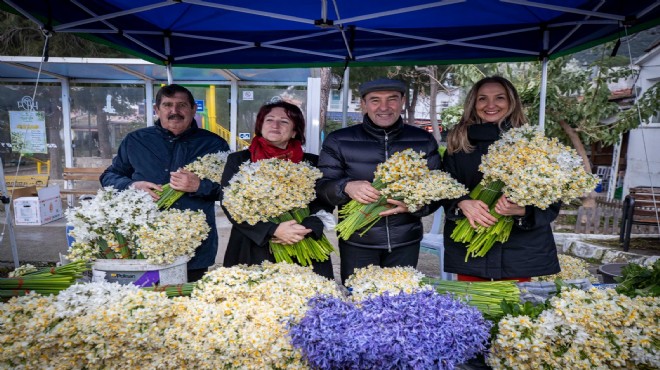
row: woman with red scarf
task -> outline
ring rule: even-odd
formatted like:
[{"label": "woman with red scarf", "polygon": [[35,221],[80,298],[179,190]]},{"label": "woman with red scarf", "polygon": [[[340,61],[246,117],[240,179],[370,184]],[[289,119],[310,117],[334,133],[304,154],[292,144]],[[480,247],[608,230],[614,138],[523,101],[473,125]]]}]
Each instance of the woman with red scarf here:
[{"label": "woman with red scarf", "polygon": [[[232,178],[239,170],[240,165],[247,161],[255,162],[263,159],[278,158],[294,162],[307,161],[316,167],[319,156],[303,152],[302,146],[305,142],[305,122],[302,112],[297,106],[283,101],[263,105],[258,112],[255,127],[255,135],[248,149],[230,154],[227,159],[221,182],[222,189],[227,186]],[[323,223],[318,217],[310,216],[298,223],[294,220],[281,223],[259,222],[253,226],[245,222],[239,224],[232,218],[223,206],[225,213],[232,224],[232,228],[223,263],[224,268],[241,264],[254,265],[267,261],[276,262],[268,244],[271,240],[283,244],[294,244],[306,237],[321,238],[323,234]],[[333,268],[330,259],[323,262],[313,262],[313,271],[327,278],[334,280]],[[332,212],[332,206],[322,204],[318,198],[309,205],[311,216],[320,210]]]}]

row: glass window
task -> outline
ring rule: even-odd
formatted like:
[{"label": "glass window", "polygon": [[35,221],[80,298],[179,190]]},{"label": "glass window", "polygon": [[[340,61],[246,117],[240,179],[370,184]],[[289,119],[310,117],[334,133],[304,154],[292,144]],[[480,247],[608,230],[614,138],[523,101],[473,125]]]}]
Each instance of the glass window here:
[{"label": "glass window", "polygon": [[[52,178],[61,178],[64,161],[64,150],[62,130],[61,97],[61,88],[59,84],[40,83],[37,87],[32,83],[8,83],[0,85],[0,156],[2,160],[5,176],[42,175],[48,175]],[[33,114],[21,114],[30,108],[32,101]]]},{"label": "glass window", "polygon": [[100,167],[109,165],[113,156],[117,153],[119,145],[125,136],[130,132],[146,126],[145,94],[143,85],[113,85],[91,84],[77,84],[70,87],[71,104],[71,132],[73,149],[74,165],[78,167]]}]

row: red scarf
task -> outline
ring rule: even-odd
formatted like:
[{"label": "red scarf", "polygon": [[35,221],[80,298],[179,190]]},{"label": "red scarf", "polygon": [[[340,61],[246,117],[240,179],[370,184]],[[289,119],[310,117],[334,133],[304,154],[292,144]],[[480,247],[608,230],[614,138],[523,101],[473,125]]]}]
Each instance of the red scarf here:
[{"label": "red scarf", "polygon": [[298,140],[289,140],[286,149],[281,149],[270,144],[267,140],[260,136],[256,136],[252,141],[249,148],[251,155],[251,162],[257,162],[258,160],[275,158],[288,160],[295,163],[300,163],[303,159],[303,152],[301,142]]}]

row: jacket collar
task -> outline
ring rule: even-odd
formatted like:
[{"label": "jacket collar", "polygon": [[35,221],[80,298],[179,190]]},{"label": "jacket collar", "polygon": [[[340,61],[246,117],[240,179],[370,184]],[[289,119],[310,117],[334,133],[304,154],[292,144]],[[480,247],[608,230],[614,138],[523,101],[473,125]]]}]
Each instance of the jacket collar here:
[{"label": "jacket collar", "polygon": [[162,135],[168,138],[182,138],[190,135],[198,130],[199,130],[196,120],[193,118],[192,122],[189,128],[187,129],[179,135],[175,135],[170,131],[162,127],[161,123],[159,119],[155,121],[154,125]]},{"label": "jacket collar", "polygon": [[385,129],[374,124],[366,113],[363,118],[362,126],[367,133],[373,136],[379,138],[384,138],[387,134],[389,138],[397,136],[403,129],[404,122],[400,116],[398,119],[393,125]]}]

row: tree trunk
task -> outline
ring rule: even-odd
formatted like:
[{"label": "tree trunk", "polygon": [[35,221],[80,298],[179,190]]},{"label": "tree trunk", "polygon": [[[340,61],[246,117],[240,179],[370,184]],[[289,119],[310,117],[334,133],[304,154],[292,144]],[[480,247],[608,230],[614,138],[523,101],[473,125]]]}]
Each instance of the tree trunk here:
[{"label": "tree trunk", "polygon": [[428,66],[430,85],[430,89],[429,100],[430,98],[429,115],[434,137],[439,144],[441,136],[438,124],[437,113],[437,103],[438,87],[437,70],[437,66]]},{"label": "tree trunk", "polygon": [[[319,131],[321,132],[325,129],[326,123],[327,109],[329,101],[329,97],[332,84],[331,85],[332,79],[331,68],[325,67],[321,68],[320,75],[321,81],[320,104],[320,110]],[[349,102],[344,102],[345,105]]]},{"label": "tree trunk", "polygon": [[[566,121],[560,119],[559,123],[562,128],[569,138],[575,149],[582,159],[584,168],[587,173],[592,173],[591,166],[586,150],[578,134],[574,128],[569,125]],[[595,208],[596,204],[595,199],[596,195],[595,191],[591,191],[591,192],[585,195],[582,205],[586,208]]]},{"label": "tree trunk", "polygon": [[52,179],[61,179],[63,171],[62,162],[64,155],[64,144],[60,137],[60,132],[63,128],[61,116],[61,112],[57,109],[51,114],[46,114],[45,121],[47,129],[47,142],[53,145],[47,149],[48,151],[50,163],[50,170],[49,177]]},{"label": "tree trunk", "polygon": [[99,106],[96,111],[97,119],[97,124],[98,140],[99,150],[101,158],[106,159],[112,159],[112,148],[110,142],[110,133],[109,126],[106,113],[103,111],[103,107]]}]

